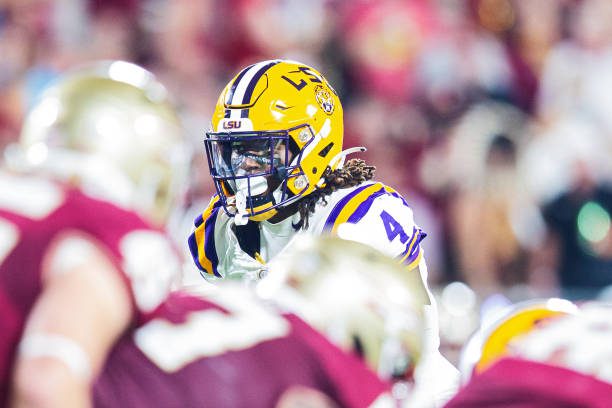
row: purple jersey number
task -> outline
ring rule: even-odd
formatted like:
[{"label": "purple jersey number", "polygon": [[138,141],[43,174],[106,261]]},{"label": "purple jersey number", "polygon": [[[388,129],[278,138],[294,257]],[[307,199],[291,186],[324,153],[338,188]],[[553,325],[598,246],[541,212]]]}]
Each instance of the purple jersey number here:
[{"label": "purple jersey number", "polygon": [[390,214],[384,210],[379,214],[383,222],[389,241],[392,241],[399,235],[401,243],[406,243],[409,238],[402,227],[398,221],[393,218]]}]

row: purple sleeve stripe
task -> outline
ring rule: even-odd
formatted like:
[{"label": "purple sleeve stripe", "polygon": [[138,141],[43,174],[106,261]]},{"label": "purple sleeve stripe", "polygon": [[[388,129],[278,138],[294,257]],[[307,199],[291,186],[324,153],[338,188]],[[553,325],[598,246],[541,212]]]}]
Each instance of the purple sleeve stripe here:
[{"label": "purple sleeve stripe", "polygon": [[418,255],[420,251],[420,242],[428,235],[418,227],[414,227],[412,238],[410,239],[406,249],[399,257],[402,263],[410,264]]},{"label": "purple sleeve stripe", "polygon": [[402,202],[406,207],[411,208],[406,201],[400,194],[395,191],[389,193],[394,197],[398,198],[402,200]]},{"label": "purple sleeve stripe", "polygon": [[342,210],[348,203],[354,197],[366,188],[370,187],[372,184],[366,184],[356,189],[352,192],[339,201],[332,210],[326,221],[324,225],[323,232],[330,232],[334,225],[336,220],[340,214]]},{"label": "purple sleeve stripe", "polygon": [[399,258],[403,261],[408,255],[411,249],[416,241],[418,237],[418,233],[419,231],[416,226],[413,226],[413,231],[404,251],[399,255]]},{"label": "purple sleeve stripe", "polygon": [[419,256],[420,252],[420,246],[416,246],[415,248],[410,255],[410,256],[403,261],[403,264],[408,265],[412,264]]},{"label": "purple sleeve stripe", "polygon": [[356,223],[360,221],[367,213],[371,207],[375,199],[386,193],[385,189],[381,187],[381,189],[375,192],[368,197],[364,202],[360,204],[351,216],[347,220],[348,223]]},{"label": "purple sleeve stripe", "polygon": [[195,264],[198,268],[200,270],[206,272],[203,267],[199,262],[198,249],[196,238],[196,234],[195,229],[190,235],[188,239],[188,244],[191,255],[193,260]]},{"label": "purple sleeve stripe", "polygon": [[211,214],[206,221],[205,226],[205,237],[203,242],[204,246],[205,255],[210,261],[212,265],[213,270],[213,274],[218,277],[221,277],[217,270],[218,262],[214,238],[214,232],[216,220],[217,216],[219,212],[219,206],[213,209]]},{"label": "purple sleeve stripe", "polygon": [[197,228],[201,226],[203,222],[203,214],[199,214],[195,219],[194,222],[195,228]]},{"label": "purple sleeve stripe", "polygon": [[197,228],[201,226],[204,221],[204,214],[207,214],[214,209],[220,207],[222,204],[219,198],[218,194],[214,194],[206,209],[206,210],[195,218],[194,222],[195,228]]}]

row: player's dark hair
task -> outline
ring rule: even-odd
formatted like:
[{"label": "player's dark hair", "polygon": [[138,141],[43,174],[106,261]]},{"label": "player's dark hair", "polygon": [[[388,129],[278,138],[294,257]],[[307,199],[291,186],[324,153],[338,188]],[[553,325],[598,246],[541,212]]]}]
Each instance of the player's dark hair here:
[{"label": "player's dark hair", "polygon": [[300,221],[294,225],[295,230],[303,229],[307,229],[309,225],[309,215],[315,212],[316,203],[321,200],[324,205],[327,205],[326,197],[339,189],[351,187],[372,179],[377,167],[366,164],[364,160],[360,159],[352,159],[347,161],[343,167],[332,171],[328,166],[322,176],[325,181],[322,187],[318,187],[310,194],[298,201],[297,206],[297,210],[300,215]]}]

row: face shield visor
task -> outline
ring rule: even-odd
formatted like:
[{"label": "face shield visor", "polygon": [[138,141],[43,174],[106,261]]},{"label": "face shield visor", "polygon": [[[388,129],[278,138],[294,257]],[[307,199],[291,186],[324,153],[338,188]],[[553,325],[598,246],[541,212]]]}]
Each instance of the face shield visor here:
[{"label": "face shield visor", "polygon": [[287,188],[287,178],[302,175],[300,171],[294,171],[299,165],[301,153],[294,157],[291,146],[290,131],[260,131],[256,132],[208,133],[204,142],[209,166],[214,183],[226,211],[231,215],[243,211],[250,216],[260,214],[292,201]]}]

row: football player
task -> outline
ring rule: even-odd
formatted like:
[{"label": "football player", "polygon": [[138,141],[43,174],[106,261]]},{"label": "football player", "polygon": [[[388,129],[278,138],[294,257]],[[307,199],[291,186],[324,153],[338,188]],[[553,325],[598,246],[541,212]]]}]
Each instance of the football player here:
[{"label": "football player", "polygon": [[[272,60],[256,63],[243,69],[227,85],[219,97],[212,119],[212,128],[206,135],[204,142],[210,170],[217,192],[206,209],[195,221],[195,228],[189,239],[189,246],[194,260],[202,275],[208,278],[241,278],[257,280],[267,273],[267,264],[289,246],[295,237],[303,235],[333,235],[373,246],[404,265],[407,274],[420,274],[426,287],[427,271],[421,241],[426,235],[415,222],[411,207],[393,188],[372,180],[375,168],[358,159],[344,161],[348,154],[365,150],[361,147],[343,150],[343,109],[336,92],[322,75],[312,67],[294,61]],[[458,371],[438,353],[439,341],[436,305],[430,293],[430,303],[425,306],[429,323],[425,330],[428,334],[425,358],[431,368],[427,381],[437,385],[442,400],[453,394],[458,384]]]},{"label": "football player", "polygon": [[120,61],[109,61],[77,69],[62,76],[41,97],[26,118],[20,141],[22,150],[12,150],[11,163],[22,168],[19,175],[14,169],[0,173],[0,370],[0,406],[10,402],[16,406],[88,406],[91,401],[91,387],[111,347],[124,331],[138,323],[164,299],[180,265],[175,248],[155,225],[161,226],[167,218],[182,177],[175,165],[184,161],[177,149],[182,143],[181,126],[164,88],[149,72],[136,65]]},{"label": "football player", "polygon": [[578,407],[601,408],[609,406],[612,393],[612,323],[610,316],[612,305],[598,302],[588,302],[578,306],[559,299],[550,299],[545,302],[515,305],[514,311],[503,317],[488,329],[479,342],[483,346],[480,359],[467,383],[454,398],[449,401],[447,408],[484,406],[491,407]]},{"label": "football player", "polygon": [[461,370],[463,382],[467,382],[473,375],[481,372],[500,359],[512,353],[512,341],[517,338],[530,332],[549,321],[563,315],[574,314],[578,312],[578,306],[569,300],[558,298],[546,298],[544,299],[534,299],[516,303],[491,313],[489,317],[485,317],[480,327],[470,338],[463,348],[459,365]]},{"label": "football player", "polygon": [[193,294],[184,290],[173,292],[163,305],[152,314],[147,322],[115,345],[93,389],[94,405],[102,407],[183,407],[200,406],[220,408],[256,407],[267,408],[276,406],[325,408],[340,407],[392,407],[389,384],[381,380],[358,356],[344,352],[295,315],[282,315],[256,298],[253,291],[235,282],[223,282],[219,290]]},{"label": "football player", "polygon": [[[214,285],[200,285],[197,290],[176,292],[139,327],[115,346],[94,388],[95,403],[100,406],[147,406],[276,407],[339,407],[397,406],[412,395],[413,373],[420,360],[423,338],[423,310],[426,294],[418,276],[406,274],[396,262],[366,245],[334,238],[303,241],[285,258],[272,265],[273,271],[252,290],[237,282],[227,281]],[[414,404],[420,408],[432,405]],[[308,262],[301,261],[306,253]]]}]

